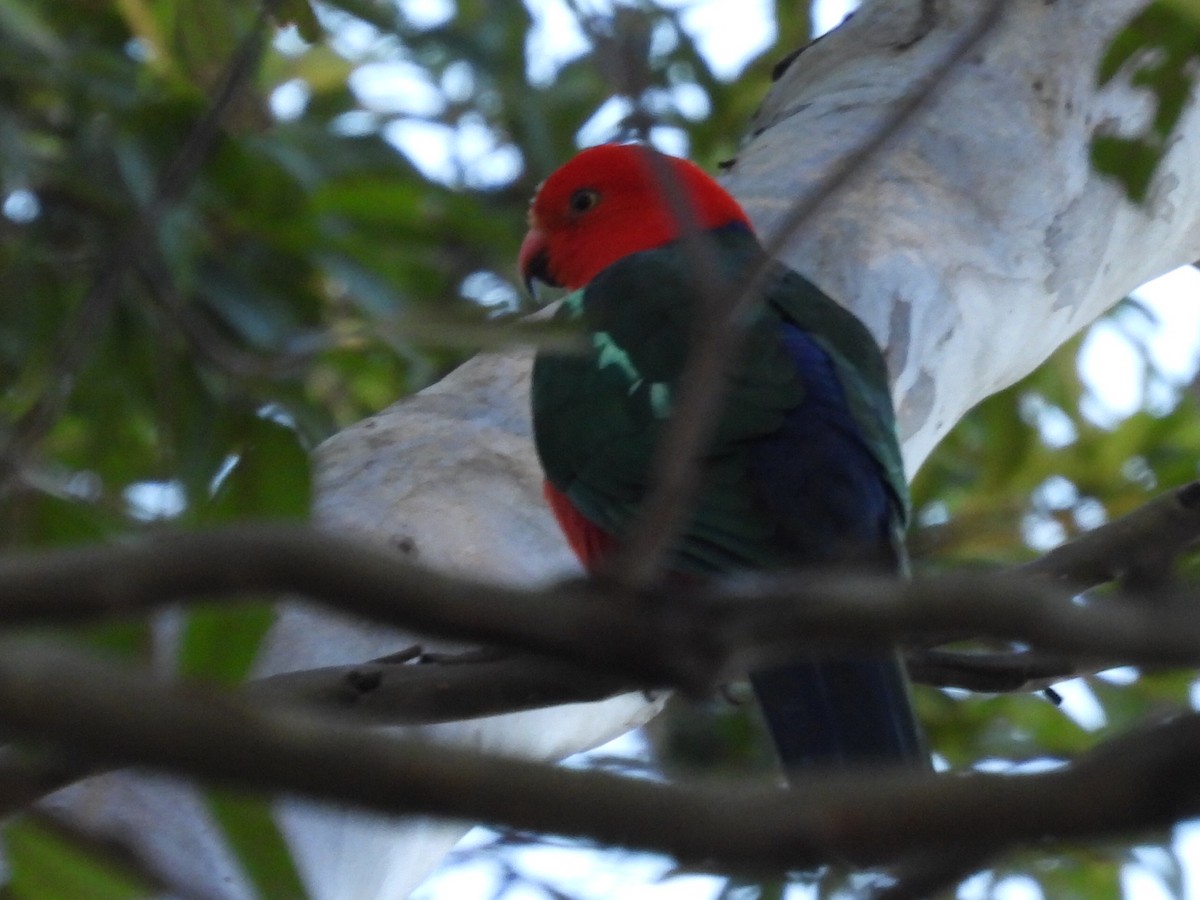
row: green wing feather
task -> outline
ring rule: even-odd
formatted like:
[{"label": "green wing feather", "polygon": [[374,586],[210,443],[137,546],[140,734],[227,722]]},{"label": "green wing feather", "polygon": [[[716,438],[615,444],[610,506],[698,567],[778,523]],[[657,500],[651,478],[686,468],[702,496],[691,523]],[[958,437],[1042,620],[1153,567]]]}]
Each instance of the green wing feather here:
[{"label": "green wing feather", "polygon": [[780,265],[781,275],[768,292],[767,302],[779,310],[783,318],[808,332],[831,358],[852,414],[870,451],[879,464],[897,503],[898,523],[902,529],[908,525],[911,514],[911,501],[897,434],[895,415],[889,388],[890,381],[884,357],[872,334],[862,321],[794,271]]},{"label": "green wing feather", "polygon": [[[648,489],[647,469],[671,409],[671,402],[686,363],[697,315],[693,272],[681,247],[673,244],[631,255],[603,271],[587,288],[566,297],[558,318],[578,322],[591,337],[591,351],[573,355],[540,353],[534,364],[532,396],[536,444],[548,478],[584,516],[609,533],[621,535]],[[698,573],[782,566],[771,539],[776,524],[755,503],[748,481],[748,443],[781,428],[786,413],[803,401],[804,386],[779,339],[780,321],[791,321],[813,334],[833,359],[851,410],[896,495],[900,526],[907,515],[907,496],[882,357],[867,328],[799,275],[779,265],[769,278],[764,302],[753,312],[723,412],[706,463],[695,519],[676,547],[675,571]],[[723,230],[712,241],[713,258],[731,284],[743,283],[763,257],[756,240],[747,231]]]}]

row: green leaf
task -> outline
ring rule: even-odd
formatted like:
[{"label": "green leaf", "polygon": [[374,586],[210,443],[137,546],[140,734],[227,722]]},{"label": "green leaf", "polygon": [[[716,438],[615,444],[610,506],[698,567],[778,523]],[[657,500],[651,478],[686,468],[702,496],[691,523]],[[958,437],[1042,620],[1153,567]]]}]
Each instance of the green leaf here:
[{"label": "green leaf", "polygon": [[272,419],[255,416],[240,435],[240,442],[232,468],[220,479],[210,502],[202,515],[202,521],[208,524],[248,517],[289,518],[306,518],[309,512],[312,482],[309,457],[296,432],[291,428]]},{"label": "green leaf", "polygon": [[273,607],[266,603],[255,603],[250,605],[235,607],[199,607],[190,612],[183,630],[178,659],[178,670],[181,675],[208,678],[227,684],[237,684],[247,677],[262,641],[277,616]]},{"label": "green leaf", "polygon": [[321,39],[323,32],[318,19],[310,3],[306,0],[276,0],[274,16],[276,21],[282,24],[294,24],[302,38],[309,43],[315,43]]},{"label": "green leaf", "polygon": [[123,857],[119,848],[109,846],[44,817],[25,816],[10,823],[4,828],[5,851],[10,872],[9,888],[13,897],[31,900],[131,900],[161,894],[161,886],[154,884]]},{"label": "green leaf", "polygon": [[177,48],[178,59],[196,83],[206,87],[212,84],[217,74],[226,63],[239,41],[254,24],[255,5],[242,3],[237,0],[174,0],[175,15],[173,40]]},{"label": "green leaf", "polygon": [[1195,61],[1200,58],[1200,24],[1191,0],[1160,0],[1137,14],[1115,37],[1101,60],[1098,72],[1098,84],[1107,84],[1125,67],[1131,65],[1130,81],[1133,86],[1148,89],[1155,97],[1156,113],[1144,132],[1135,138],[1100,133],[1092,137],[1092,161],[1097,171],[1113,176],[1120,181],[1129,197],[1136,202],[1144,202],[1154,172],[1165,154],[1169,138],[1179,121],[1195,82]]},{"label": "green leaf", "polygon": [[44,546],[67,546],[99,540],[123,523],[120,518],[99,504],[80,499],[69,499],[49,493],[31,492],[20,498],[25,528],[20,535],[6,534],[4,544],[15,537]]},{"label": "green leaf", "polygon": [[1165,152],[1157,142],[1139,138],[1125,138],[1109,135],[1095,135],[1092,140],[1091,153],[1092,164],[1096,171],[1112,176],[1120,181],[1130,199],[1138,203],[1144,202],[1154,173]]},{"label": "green leaf", "polygon": [[228,791],[212,789],[207,792],[208,805],[261,900],[298,900],[307,896],[290,851],[271,813],[269,801]]},{"label": "green leaf", "polygon": [[[198,517],[202,524],[258,518],[306,518],[311,496],[310,460],[294,429],[272,419],[254,415],[240,429],[235,462],[219,481],[212,497]],[[177,667],[182,675],[205,677],[233,685],[247,676],[262,639],[274,621],[274,611],[267,603],[235,607],[196,608],[189,612],[181,642]]]}]

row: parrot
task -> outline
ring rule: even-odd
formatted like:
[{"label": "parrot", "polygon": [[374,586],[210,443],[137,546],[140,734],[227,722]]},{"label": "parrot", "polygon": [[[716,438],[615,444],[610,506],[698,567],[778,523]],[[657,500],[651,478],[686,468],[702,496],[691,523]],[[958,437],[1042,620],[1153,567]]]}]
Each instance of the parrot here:
[{"label": "parrot", "polygon": [[[742,345],[726,376],[726,400],[700,463],[700,484],[687,523],[667,553],[666,576],[689,584],[745,574],[849,566],[901,573],[907,568],[903,535],[911,511],[883,354],[865,325],[803,276],[766,256],[741,205],[698,165],[642,144],[614,143],[585,148],[552,173],[536,190],[518,257],[519,274],[532,295],[537,281],[568,290],[555,316],[583,330],[584,352],[540,350],[532,363],[531,404],[534,444],[545,476],[544,496],[565,537],[587,572],[597,574],[610,562],[650,490],[650,462],[669,418],[702,310],[694,265],[698,249],[728,285],[745,285],[762,266],[768,267],[747,319]],[[928,756],[898,651],[845,658],[814,655],[748,673],[784,772],[869,765],[928,765]],[[689,209],[693,221],[687,235],[672,209]],[[661,166],[670,172],[676,203],[668,203]]]}]

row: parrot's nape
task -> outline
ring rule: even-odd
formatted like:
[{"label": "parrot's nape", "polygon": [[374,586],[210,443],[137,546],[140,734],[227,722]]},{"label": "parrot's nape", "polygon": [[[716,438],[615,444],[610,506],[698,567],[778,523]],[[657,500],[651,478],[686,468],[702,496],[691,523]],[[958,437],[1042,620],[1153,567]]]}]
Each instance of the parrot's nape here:
[{"label": "parrot's nape", "polygon": [[[580,323],[591,339],[588,353],[539,353],[533,370],[532,407],[536,446],[546,476],[545,495],[566,537],[587,570],[595,572],[610,557],[651,488],[647,472],[683,371],[699,310],[694,241],[684,242],[646,147],[605,144],[583,151],[547,178],[534,199],[519,262],[522,276],[569,288],[558,316]],[[695,580],[741,572],[853,566],[901,572],[905,565],[902,537],[909,506],[883,356],[867,328],[808,281],[782,265],[772,264],[729,379],[727,399],[705,459],[694,514],[672,548],[666,569],[677,577]],[[928,764],[898,654],[846,659],[810,658],[749,676],[785,768],[886,763]],[[700,168],[685,160],[659,155],[693,214],[709,262],[729,284],[744,284],[763,262],[763,252],[740,205]]]}]

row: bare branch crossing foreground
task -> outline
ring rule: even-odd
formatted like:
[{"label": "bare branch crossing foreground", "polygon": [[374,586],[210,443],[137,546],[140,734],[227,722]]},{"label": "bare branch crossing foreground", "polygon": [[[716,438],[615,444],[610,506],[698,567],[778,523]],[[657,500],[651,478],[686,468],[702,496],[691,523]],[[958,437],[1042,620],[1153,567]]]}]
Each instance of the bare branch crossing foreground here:
[{"label": "bare branch crossing foreground", "polygon": [[[1148,597],[1126,591],[1084,600],[1076,592],[1097,582],[1137,575],[1153,562],[1164,567],[1200,537],[1200,485],[1192,483],[1016,572],[954,575],[911,581],[825,572],[748,580],[693,592],[645,591],[642,604],[617,603],[602,585],[574,581],[531,592],[480,584],[424,571],[378,551],[303,527],[259,526],[149,540],[136,544],[17,555],[0,561],[0,623],[15,626],[144,613],[177,602],[233,602],[268,591],[292,593],[408,630],[516,649],[418,665],[387,661],[265,678],[238,693],[163,684],[151,674],[107,665],[14,635],[0,649],[0,724],[50,751],[44,760],[0,759],[0,806],[13,810],[60,785],[101,769],[138,765],[259,791],[297,793],[387,812],[443,815],[669,853],[687,862],[730,870],[771,873],[837,859],[867,865],[899,864],[927,879],[921,859],[941,846],[982,858],[1017,842],[1102,837],[1168,825],[1200,811],[1200,716],[1188,715],[1118,739],[1057,770],[1030,775],[859,772],[851,777],[819,774],[788,789],[711,783],[664,785],[396,739],[365,730],[360,725],[438,720],[599,697],[635,687],[674,687],[700,694],[751,666],[799,652],[906,644],[927,671],[962,669],[971,677],[1028,688],[1088,664],[1200,665],[1200,597],[1180,587]],[[936,649],[942,640],[976,636],[1023,642],[1033,649],[984,655]]]},{"label": "bare branch crossing foreground", "polygon": [[43,647],[8,645],[0,656],[0,715],[6,726],[113,766],[134,765],[181,773],[250,790],[303,794],[383,812],[432,814],[596,840],[607,844],[665,852],[691,864],[752,873],[804,868],[833,859],[871,867],[923,856],[942,848],[955,854],[997,851],[1018,842],[1110,837],[1168,825],[1200,812],[1200,715],[1187,715],[1117,739],[1061,769],[1026,775],[973,774],[940,776],[902,770],[817,774],[788,788],[725,783],[665,784],[481,754],[457,748],[404,741],[278,709],[257,707],[238,697],[193,686],[169,688],[151,677]]},{"label": "bare branch crossing foreground", "polygon": [[[671,686],[699,694],[754,665],[812,649],[861,649],[900,643],[920,647],[977,636],[1024,643],[1083,662],[1177,665],[1200,663],[1200,613],[1189,591],[1159,591],[1152,605],[1118,594],[1082,602],[1076,591],[1141,567],[1151,551],[1159,561],[1176,556],[1200,537],[1200,484],[1166,494],[1130,516],[1096,530],[1021,571],[999,574],[961,573],[909,581],[847,573],[797,573],[787,577],[756,578],[685,593],[671,588],[647,591],[638,606],[606,602],[602,586],[577,580],[534,591],[483,584],[433,573],[361,544],[299,526],[247,526],[154,539],[134,544],[22,554],[0,561],[0,624],[57,623],[144,612],[181,601],[230,603],[262,592],[297,593],[343,611],[426,635],[476,641],[558,658],[575,666],[602,668],[642,687]],[[1028,668],[1028,658],[1013,661]]]},{"label": "bare branch crossing foreground", "polygon": [[[597,700],[638,686],[633,678],[527,653],[511,653],[486,659],[431,659],[411,653],[403,664],[383,661],[276,675],[248,686],[257,696],[349,716],[368,724],[413,724],[446,721],[563,703]],[[1018,569],[1016,574],[1083,589],[1123,578],[1152,564],[1161,571],[1200,538],[1200,482],[1164,494],[1126,516],[1098,528]],[[1035,691],[1069,678],[1125,664],[1123,659],[1083,661],[1063,654],[1021,650],[1003,652],[957,651],[916,645],[905,653],[911,678],[918,683],[988,692]]]}]

